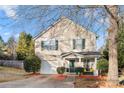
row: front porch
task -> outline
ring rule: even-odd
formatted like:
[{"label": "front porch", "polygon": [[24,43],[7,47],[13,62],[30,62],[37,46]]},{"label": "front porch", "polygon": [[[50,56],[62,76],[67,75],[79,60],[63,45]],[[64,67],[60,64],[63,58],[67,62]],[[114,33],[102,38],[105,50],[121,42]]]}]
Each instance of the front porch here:
[{"label": "front porch", "polygon": [[69,74],[76,74],[74,73],[78,74],[89,75],[93,75],[98,76],[98,71],[96,67],[97,63],[97,59],[99,56],[99,54],[97,54],[98,52],[93,54],[93,51],[92,53],[90,52],[91,53],[87,52],[83,53],[85,52],[69,52],[71,53],[66,53],[62,55],[62,60],[64,61],[63,65],[66,69],[66,73]]}]

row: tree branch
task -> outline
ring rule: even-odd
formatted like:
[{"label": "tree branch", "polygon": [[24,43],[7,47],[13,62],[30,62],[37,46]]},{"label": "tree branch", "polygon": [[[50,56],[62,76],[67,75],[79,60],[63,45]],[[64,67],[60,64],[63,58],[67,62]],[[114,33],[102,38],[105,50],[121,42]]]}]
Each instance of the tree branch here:
[{"label": "tree branch", "polygon": [[113,18],[118,24],[118,18],[114,16],[112,12],[110,11],[110,7],[109,9],[105,4],[104,7],[106,11],[109,15],[112,19]]},{"label": "tree branch", "polygon": [[78,8],[82,9],[86,9],[93,8],[91,9],[96,8],[103,8],[103,6],[99,5],[88,5],[84,6],[86,5],[83,6],[77,5]]}]

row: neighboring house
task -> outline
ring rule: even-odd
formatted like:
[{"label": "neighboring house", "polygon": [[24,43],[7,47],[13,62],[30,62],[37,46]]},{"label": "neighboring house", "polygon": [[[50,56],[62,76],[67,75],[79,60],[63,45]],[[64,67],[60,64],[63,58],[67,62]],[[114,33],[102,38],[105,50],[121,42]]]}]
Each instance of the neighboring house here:
[{"label": "neighboring house", "polygon": [[[69,19],[65,17],[61,17],[59,20],[50,27],[47,30],[43,31],[35,37],[34,36],[35,44],[35,54],[40,58],[42,63],[41,66],[41,73],[44,74],[57,74],[57,70],[56,72],[57,67],[65,66],[67,68],[83,67],[84,68],[92,68],[94,71],[94,75],[98,75],[98,71],[96,68],[97,59],[99,56],[99,52],[96,51],[96,35],[92,32],[88,31],[83,27],[76,24],[72,21]],[[70,73],[74,71],[69,72]]]}]

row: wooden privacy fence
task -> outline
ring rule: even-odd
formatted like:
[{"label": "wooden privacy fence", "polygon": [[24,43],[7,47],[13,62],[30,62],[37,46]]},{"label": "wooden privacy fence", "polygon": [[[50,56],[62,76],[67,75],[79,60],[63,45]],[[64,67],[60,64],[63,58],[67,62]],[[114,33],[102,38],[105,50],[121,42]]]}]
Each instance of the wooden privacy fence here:
[{"label": "wooden privacy fence", "polygon": [[23,63],[23,61],[13,60],[0,60],[0,66],[13,67],[23,69],[24,68]]}]

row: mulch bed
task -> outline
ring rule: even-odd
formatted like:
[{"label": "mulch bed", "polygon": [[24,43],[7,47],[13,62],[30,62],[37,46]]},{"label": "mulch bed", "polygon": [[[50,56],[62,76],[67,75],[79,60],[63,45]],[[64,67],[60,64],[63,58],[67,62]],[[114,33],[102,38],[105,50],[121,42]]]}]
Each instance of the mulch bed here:
[{"label": "mulch bed", "polygon": [[107,76],[78,76],[80,77],[76,77],[75,82],[76,83],[74,83],[76,88],[124,88],[124,85],[119,85],[115,86],[109,85],[109,82],[107,80]]},{"label": "mulch bed", "polygon": [[84,75],[80,75],[82,76],[76,75],[68,75],[56,74],[58,75],[53,75],[53,78],[59,80],[63,80],[67,78],[68,77],[72,78],[71,77],[71,76],[75,76],[77,79],[81,79],[94,80],[106,80],[107,77],[105,76],[98,76]]},{"label": "mulch bed", "polygon": [[57,80],[65,80],[67,77],[67,75],[63,75],[59,74],[61,75],[57,74],[59,75],[53,75],[53,78]]},{"label": "mulch bed", "polygon": [[76,76],[76,78],[80,78],[89,79],[100,79],[100,77],[98,76],[84,75],[80,75],[82,76]]},{"label": "mulch bed", "polygon": [[71,76],[75,76],[75,78],[80,79],[94,80],[105,80],[107,78],[105,77],[98,76],[84,75],[80,75],[82,76],[76,75],[68,75],[56,74],[58,75],[53,75],[53,78],[59,80],[63,80],[67,78],[68,77],[72,78],[71,77]]}]

